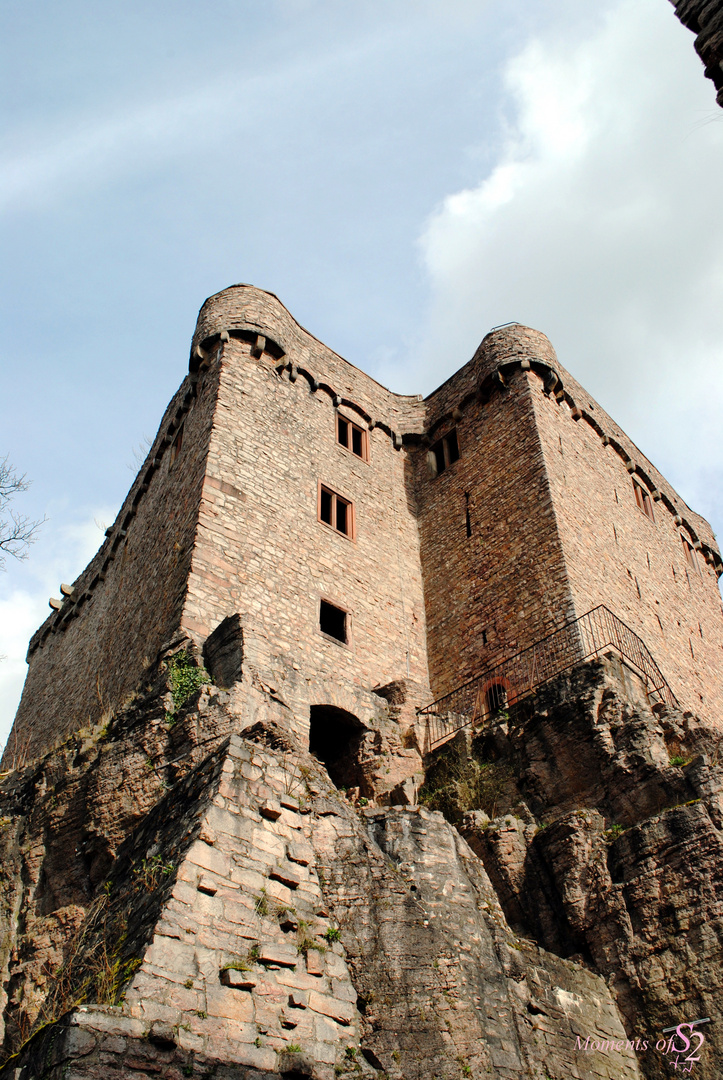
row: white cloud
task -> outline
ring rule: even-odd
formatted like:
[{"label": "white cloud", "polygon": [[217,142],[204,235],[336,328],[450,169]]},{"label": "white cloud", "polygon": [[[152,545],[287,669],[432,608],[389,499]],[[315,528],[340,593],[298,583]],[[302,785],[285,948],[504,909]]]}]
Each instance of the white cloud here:
[{"label": "white cloud", "polygon": [[594,26],[552,25],[508,62],[505,78],[510,117],[495,167],[478,186],[449,196],[429,219],[420,246],[433,291],[429,319],[420,353],[430,388],[469,356],[489,327],[516,318],[548,333],[564,364],[581,380],[704,514],[723,514],[709,486],[722,478],[715,464],[723,458],[723,430],[718,420],[723,399],[723,226],[718,212],[723,161],[723,119],[693,48],[693,37],[677,22],[672,8],[655,0],[618,0],[609,4]]},{"label": "white cloud", "polygon": [[6,743],[18,704],[27,671],[25,656],[29,640],[49,614],[48,597],[57,596],[60,580],[72,581],[96,552],[104,536],[98,522],[115,520],[115,510],[103,507],[62,528],[44,529],[32,551],[32,559],[26,563],[15,564],[9,559],[7,573],[3,574],[3,595],[0,599],[0,682],[0,748]]}]

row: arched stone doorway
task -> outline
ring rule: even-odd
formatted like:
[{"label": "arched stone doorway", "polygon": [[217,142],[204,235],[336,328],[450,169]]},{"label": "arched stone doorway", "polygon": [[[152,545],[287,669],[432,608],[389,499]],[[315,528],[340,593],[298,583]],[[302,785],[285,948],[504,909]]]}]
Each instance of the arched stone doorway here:
[{"label": "arched stone doorway", "polygon": [[366,785],[360,763],[362,743],[367,730],[358,718],[348,711],[332,705],[311,705],[310,713],[309,749],[324,765],[333,783],[339,788],[359,787],[361,795],[366,795]]}]

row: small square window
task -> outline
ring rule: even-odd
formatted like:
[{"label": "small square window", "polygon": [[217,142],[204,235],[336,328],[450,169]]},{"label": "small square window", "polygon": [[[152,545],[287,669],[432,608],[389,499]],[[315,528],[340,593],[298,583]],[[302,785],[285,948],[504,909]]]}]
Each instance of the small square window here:
[{"label": "small square window", "polygon": [[354,540],[355,526],[353,503],[320,483],[318,502],[318,520],[349,538]]},{"label": "small square window", "polygon": [[633,485],[637,507],[649,518],[654,521],[652,501],[649,494],[646,489],[641,486],[637,481],[633,480]]},{"label": "small square window", "polygon": [[323,599],[320,601],[319,618],[319,629],[325,634],[344,644],[348,644],[348,612]]},{"label": "small square window", "polygon": [[366,430],[337,413],[336,420],[337,443],[364,461],[368,461],[368,434]]},{"label": "small square window", "polygon": [[453,429],[432,445],[428,454],[428,462],[430,474],[436,477],[460,458],[456,429]]},{"label": "small square window", "polygon": [[699,569],[695,548],[685,536],[681,535],[681,539],[687,563],[692,568],[698,571]]}]

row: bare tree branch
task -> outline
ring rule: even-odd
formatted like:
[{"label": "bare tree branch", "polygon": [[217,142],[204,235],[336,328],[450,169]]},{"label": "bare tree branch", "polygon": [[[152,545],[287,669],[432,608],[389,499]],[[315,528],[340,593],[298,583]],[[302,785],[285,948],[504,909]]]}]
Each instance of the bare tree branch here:
[{"label": "bare tree branch", "polygon": [[27,490],[29,483],[24,474],[19,476],[7,457],[0,459],[0,569],[4,568],[5,560],[2,553],[9,554],[15,558],[21,560],[27,557],[27,548],[35,540],[37,531],[46,519],[33,520],[8,508],[11,501],[15,496]]}]

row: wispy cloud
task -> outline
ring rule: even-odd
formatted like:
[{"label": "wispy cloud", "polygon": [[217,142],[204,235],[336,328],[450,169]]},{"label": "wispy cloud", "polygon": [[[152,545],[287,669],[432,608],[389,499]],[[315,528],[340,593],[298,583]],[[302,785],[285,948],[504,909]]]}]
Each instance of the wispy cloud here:
[{"label": "wispy cloud", "polygon": [[692,46],[692,38],[678,23],[671,8],[654,0],[619,0],[608,7],[596,26],[558,34],[556,25],[527,44],[507,65],[505,76],[509,114],[506,137],[491,173],[476,187],[450,195],[430,218],[420,243],[432,288],[431,314],[421,349],[430,384],[438,380],[439,357],[467,357],[488,327],[514,318],[545,331],[568,366],[705,514],[723,517],[723,509],[710,490],[711,473],[723,458],[723,430],[718,422],[723,398],[723,225],[717,211],[723,163],[723,122]]}]

